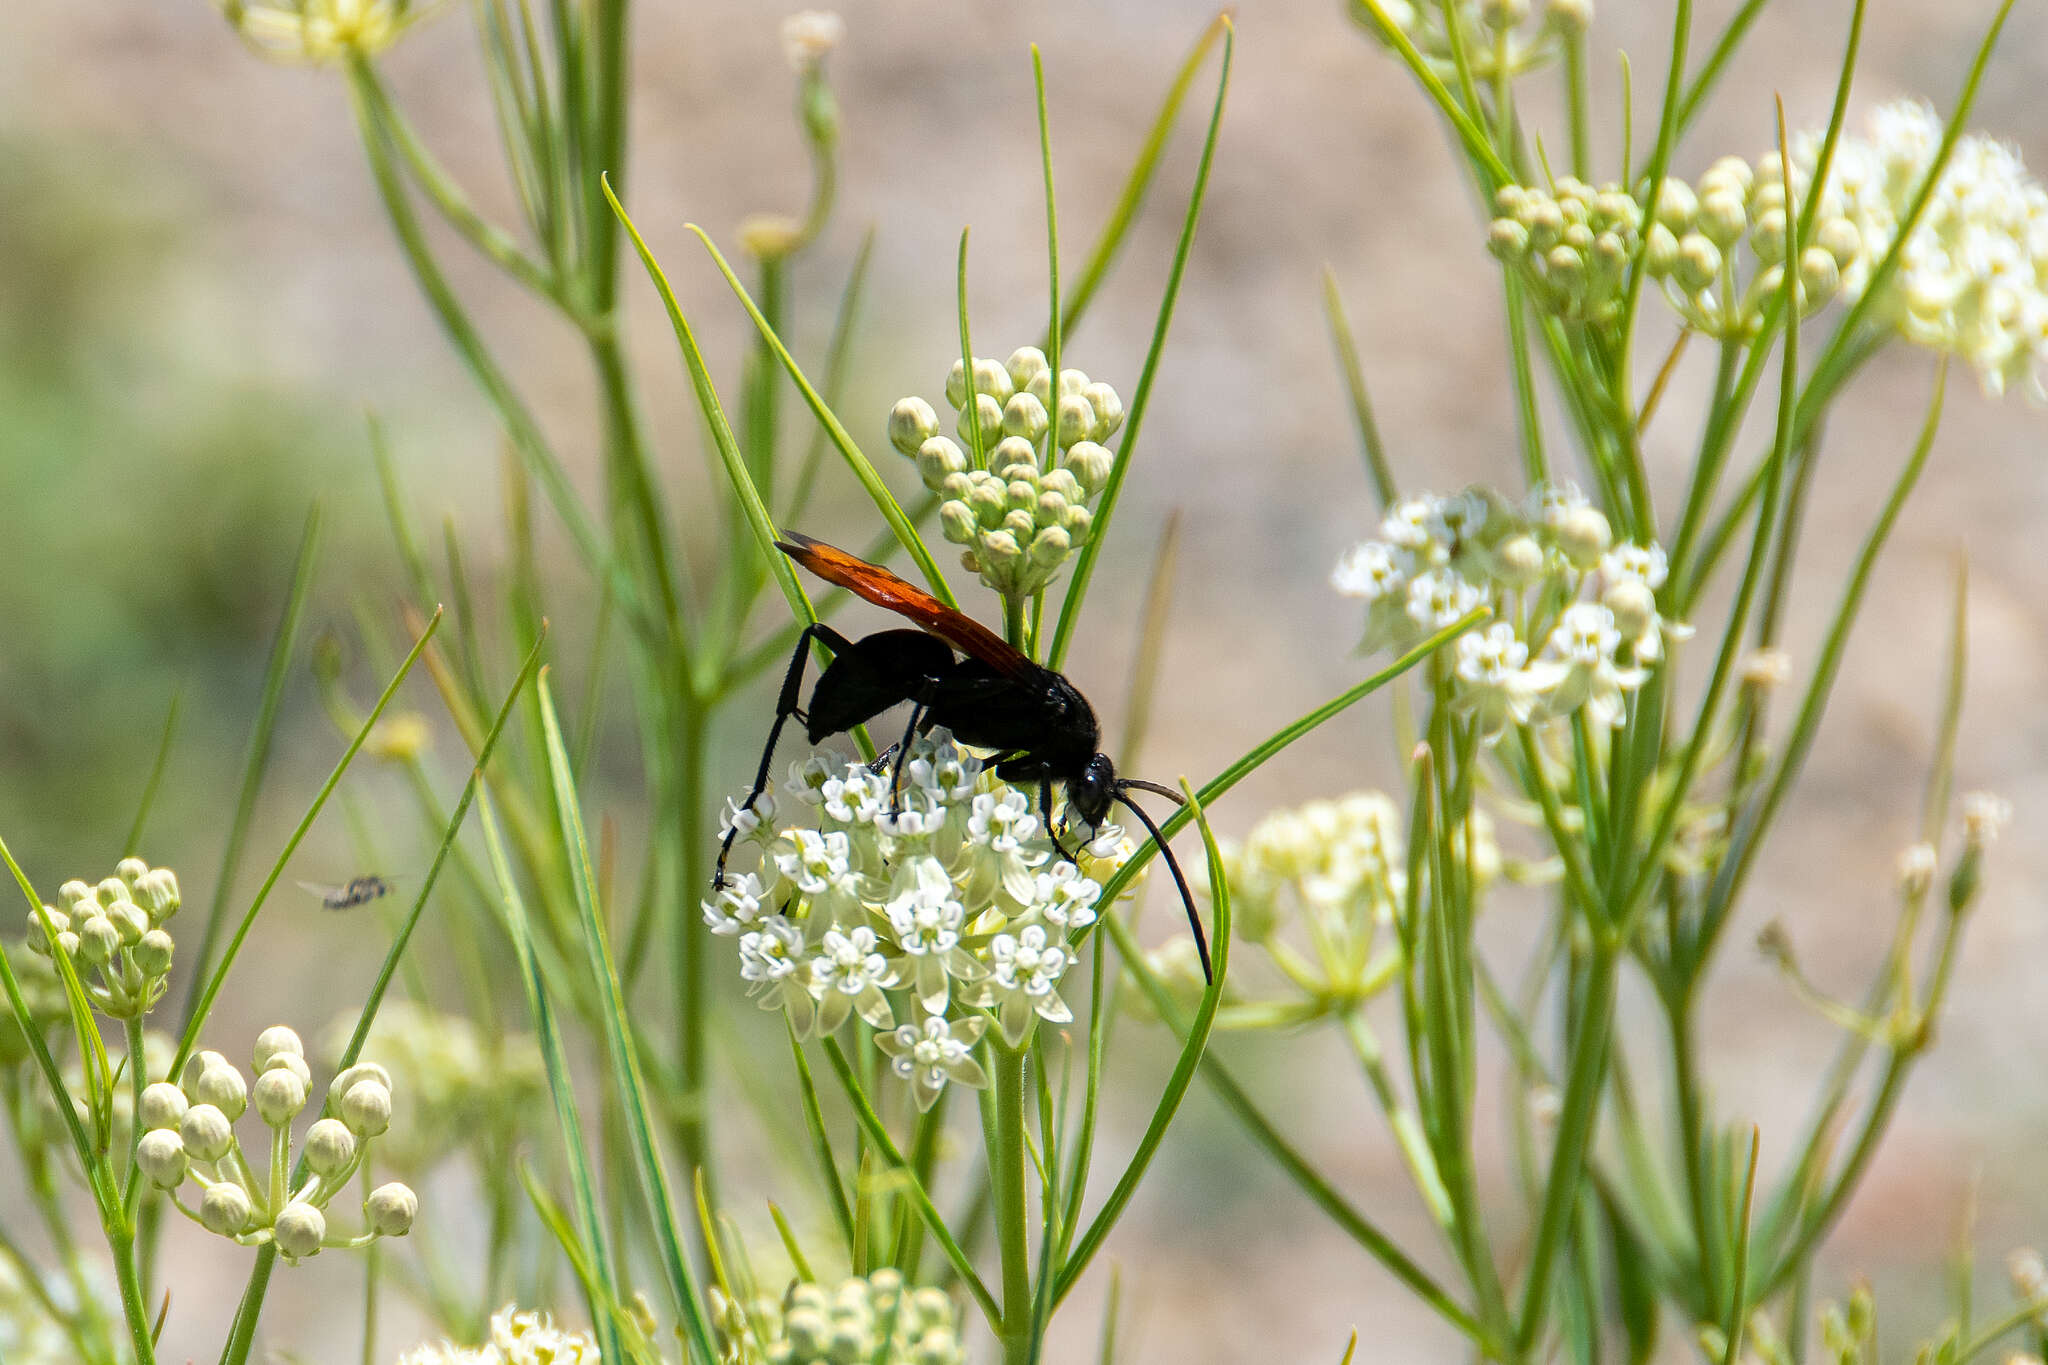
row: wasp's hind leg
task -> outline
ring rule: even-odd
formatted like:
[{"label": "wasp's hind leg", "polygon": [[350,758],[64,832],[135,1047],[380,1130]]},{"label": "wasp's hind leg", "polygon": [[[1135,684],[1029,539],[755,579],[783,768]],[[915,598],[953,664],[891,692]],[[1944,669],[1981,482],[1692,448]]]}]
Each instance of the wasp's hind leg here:
[{"label": "wasp's hind leg", "polygon": [[1039,787],[1039,803],[1041,815],[1046,827],[1049,838],[1058,854],[1067,861],[1079,868],[1079,858],[1077,853],[1069,851],[1061,841],[1060,832],[1054,820],[1052,802],[1052,783],[1049,775],[1041,775]]},{"label": "wasp's hind leg", "polygon": [[738,817],[750,811],[766,789],[776,746],[784,724],[793,716],[809,724],[799,701],[806,659],[813,640],[825,645],[836,657],[849,650],[850,644],[842,634],[821,623],[813,623],[800,632],[778,698],[776,714],[763,751],[755,780],[746,798],[735,809],[735,820],[722,839],[712,882],[714,893],[723,886],[727,861],[739,830]]}]

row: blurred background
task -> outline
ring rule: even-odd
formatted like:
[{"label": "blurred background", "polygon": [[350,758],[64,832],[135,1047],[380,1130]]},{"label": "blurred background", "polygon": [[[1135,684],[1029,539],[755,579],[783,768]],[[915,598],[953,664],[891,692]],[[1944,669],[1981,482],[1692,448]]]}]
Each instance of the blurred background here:
[{"label": "blurred background", "polygon": [[[366,409],[384,420],[422,526],[450,517],[481,584],[503,567],[499,431],[422,305],[374,198],[338,77],[251,56],[203,0],[11,0],[0,8],[0,830],[40,884],[112,864],[176,689],[185,713],[145,856],[179,869],[189,902],[207,897],[307,503],[322,500],[329,532],[309,632],[346,636],[351,603],[394,604],[400,585],[364,431]],[[1445,139],[1403,72],[1328,0],[1259,0],[1242,8],[1231,109],[1141,458],[1069,669],[1117,734],[1155,531],[1177,509],[1186,532],[1145,774],[1202,776],[1360,675],[1355,606],[1327,589],[1329,564],[1378,519],[1318,310],[1325,264],[1349,304],[1398,476],[1417,489],[1517,478],[1493,262]],[[1748,931],[1780,917],[1820,983],[1853,994],[1883,947],[1895,853],[1912,838],[1932,736],[1954,559],[1969,556],[1972,652],[1958,782],[2008,795],[2018,812],[1969,942],[1950,1019],[1828,1257],[1827,1294],[1870,1276],[1895,1343],[1934,1324],[1943,1259],[1974,1190],[1988,1275],[2009,1245],[2048,1237],[2048,992],[2048,847],[2034,842],[2048,798],[2047,416],[2017,395],[1987,400],[1959,372],[1934,464],[1881,567],[1824,736],[1750,898]],[[873,449],[896,396],[938,393],[955,343],[952,248],[971,224],[976,349],[999,355],[1037,335],[1044,311],[1042,217],[1028,43],[1044,48],[1069,260],[1099,229],[1167,81],[1212,12],[1188,0],[986,6],[909,0],[842,4],[848,36],[830,63],[842,113],[841,203],[829,238],[799,271],[795,334],[815,348],[865,224],[877,251],[845,416]],[[1379,1359],[1444,1358],[1453,1348],[1431,1317],[1258,1163],[1200,1089],[1111,1249],[1124,1268],[1133,1359],[1336,1359],[1356,1324]],[[723,386],[752,331],[682,224],[695,220],[726,244],[747,213],[800,208],[808,178],[772,4],[641,5],[627,200],[678,288]],[[1933,369],[1926,354],[1893,347],[1835,411],[1791,637],[1797,667],[1921,415]],[[1728,953],[1702,1025],[1719,1050],[1709,1081],[1724,1112],[1758,1120],[1766,1169],[1781,1159],[1834,1036],[1745,945]],[[1323,1168],[1413,1245],[1429,1239],[1388,1140],[1320,1038],[1227,1042]],[[1673,170],[1770,147],[1775,93],[1795,129],[1825,120],[1847,0],[1778,0]],[[233,1039],[283,1017],[311,1034],[362,993],[382,947],[303,902],[267,910],[216,1028]],[[511,215],[467,20],[458,4],[389,53],[384,70],[437,153],[485,208]],[[593,398],[576,342],[449,243],[457,282],[592,490]],[[1135,242],[1067,354],[1130,395],[1199,141],[1185,125]],[[1993,4],[1902,0],[1872,8],[1855,109],[1914,94],[1948,106]],[[1394,780],[1384,715],[1361,707],[1227,799],[1218,825],[1240,833],[1267,807]],[[707,496],[699,421],[656,300],[630,267],[626,286],[645,402],[680,519]],[[2017,9],[1974,119],[2047,168],[2048,10]],[[275,849],[339,748],[302,668],[293,681],[254,849]],[[297,1353],[338,1360],[355,1338],[322,1346],[321,1321],[350,1322],[360,1272],[336,1255],[280,1277]],[[177,1307],[169,1347],[210,1352],[245,1268],[214,1244],[179,1268]],[[1594,53],[1633,53],[1639,86],[1666,61],[1665,5],[1608,4],[1595,16]],[[1702,350],[1683,369],[1650,444],[1668,489],[1712,367]],[[338,817],[301,853],[295,875],[337,882],[358,871]],[[805,530],[857,545],[871,532],[846,485]],[[758,740],[753,724],[727,726],[713,773],[736,788]],[[601,752],[619,791],[638,790],[625,711]],[[1092,1333],[1104,1275],[1063,1316],[1076,1347]],[[557,535],[562,603],[590,599]],[[1595,69],[1600,108],[1619,98],[1613,63]],[[1701,2],[1698,32],[1714,32],[1733,4]],[[1512,946],[1518,903],[1503,897],[1495,933]]]}]

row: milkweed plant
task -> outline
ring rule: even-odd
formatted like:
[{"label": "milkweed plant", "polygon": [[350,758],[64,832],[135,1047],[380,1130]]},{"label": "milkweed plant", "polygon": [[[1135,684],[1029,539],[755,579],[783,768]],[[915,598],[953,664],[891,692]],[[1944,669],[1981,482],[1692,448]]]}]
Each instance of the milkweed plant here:
[{"label": "milkweed plant", "polygon": [[[1050,810],[941,728],[884,761],[866,732],[780,756],[754,800],[722,736],[765,732],[764,680],[847,596],[797,576],[773,542],[832,496],[858,501],[881,560],[1055,670],[1079,647],[1084,604],[1132,477],[1185,274],[1193,269],[1237,33],[1220,16],[1172,69],[1116,204],[1079,257],[1063,253],[1047,81],[1034,48],[1047,269],[1043,330],[976,350],[969,245],[922,286],[957,300],[957,361],[882,413],[849,409],[873,238],[862,239],[835,301],[799,299],[835,234],[842,117],[829,66],[847,26],[815,11],[781,24],[811,183],[803,205],[747,217],[727,249],[689,225],[692,277],[726,286],[753,333],[737,354],[710,358],[629,205],[631,27],[625,0],[476,0],[468,7],[514,214],[493,218],[437,157],[384,76],[383,54],[444,8],[401,0],[215,0],[229,30],[264,58],[324,68],[347,99],[373,186],[420,293],[503,433],[508,568],[499,587],[467,574],[454,526],[435,550],[416,532],[395,436],[369,428],[408,605],[309,641],[323,520],[310,512],[218,868],[147,838],[177,707],[111,874],[42,891],[7,851],[28,915],[1,953],[0,1088],[25,1216],[0,1229],[0,1358],[141,1364],[205,1351],[374,1362],[1026,1362],[1074,1357],[1088,1328],[1054,1323],[1084,1278],[1108,1283],[1098,1358],[1122,1358],[1107,1240],[1130,1207],[1178,1197],[1147,1174],[1197,1080],[1303,1200],[1276,1216],[1325,1219],[1356,1247],[1359,1298],[1398,1286],[1440,1322],[1443,1349],[1486,1361],[1877,1361],[1871,1290],[1822,1282],[1815,1265],[1934,1040],[2006,803],[1954,792],[1965,655],[1963,576],[1916,841],[1897,857],[1883,965],[1855,992],[1803,967],[1796,918],[1754,933],[1788,992],[1841,1032],[1803,1129],[1764,1138],[1704,1085],[1700,1005],[1821,724],[1879,557],[1935,447],[1951,367],[1992,395],[2048,396],[2048,191],[1968,117],[2012,2],[2004,0],[1948,101],[1863,105],[1852,86],[1867,4],[1844,0],[1844,60],[1828,122],[1801,129],[1768,104],[1734,112],[1755,145],[1703,148],[1690,133],[1739,60],[1763,0],[1709,32],[1674,0],[1669,49],[1634,62],[1644,98],[1597,106],[1589,70],[1611,61],[1589,0],[1350,0],[1360,70],[1406,70],[1478,196],[1462,268],[1501,301],[1516,435],[1490,483],[1450,488],[1383,436],[1334,276],[1325,318],[1379,515],[1332,564],[1327,588],[1357,605],[1356,684],[1181,790],[1216,953],[1206,979],[1190,937],[1137,939],[1157,839]],[[355,1009],[226,1038],[214,1016],[254,925],[332,800],[367,865],[407,826],[434,850],[423,871],[355,911],[380,951]],[[1834,405],[1888,347],[1929,350],[1926,406],[1810,658],[1787,637],[1800,547]],[[1299,1040],[1327,1028],[1353,1060],[1410,1188],[1350,1188],[1317,1166],[1280,1102],[1242,1076],[1233,1033]],[[538,306],[589,364],[600,497],[580,494],[567,451],[453,276],[467,254]],[[1262,813],[1233,808],[1231,789],[1338,714],[1383,691],[1404,760],[1382,783]],[[1102,281],[1128,254],[1178,128],[1206,127],[1142,355],[1081,349]],[[699,415],[709,486],[664,479],[620,315],[629,294],[664,307]],[[281,849],[249,856],[284,688],[308,666],[340,751]],[[2024,1247],[2009,1258],[2010,1306],[1973,1315],[1968,1266],[1920,1361],[2037,1360],[2048,1345],[2048,1270]],[[360,1340],[321,1354],[265,1309],[278,1277],[326,1276],[362,1296]],[[1654,478],[1644,448],[1676,373],[1712,369],[1683,472]],[[183,1223],[244,1287],[217,1313],[162,1250]],[[1177,539],[1163,535],[1129,711],[1145,714]],[[1509,901],[1542,917],[1524,961],[1503,961],[1481,921]],[[598,788],[595,753],[630,740],[640,789]],[[1641,988],[1660,1027],[1618,1031],[1623,987]],[[551,573],[541,536],[560,535],[582,576]],[[1426,1245],[1390,1232],[1399,1208],[1422,1210]],[[791,339],[812,311],[834,319],[822,347]],[[1482,1110],[1510,1116],[1507,1150],[1479,1130]],[[1144,1123],[1104,1112],[1111,1080]],[[1322,1358],[1373,1358],[1357,1335]],[[366,702],[357,661],[387,680]]]}]

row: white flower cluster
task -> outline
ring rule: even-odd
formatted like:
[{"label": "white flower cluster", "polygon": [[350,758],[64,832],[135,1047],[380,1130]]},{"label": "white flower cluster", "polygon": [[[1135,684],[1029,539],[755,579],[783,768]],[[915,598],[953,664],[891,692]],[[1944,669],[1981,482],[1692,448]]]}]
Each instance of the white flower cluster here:
[{"label": "white flower cluster", "polygon": [[[408,1104],[379,1142],[379,1159],[387,1167],[402,1172],[420,1172],[483,1133],[517,1123],[527,1104],[541,1094],[546,1080],[537,1042],[531,1033],[501,1030],[487,1035],[468,1018],[410,1001],[392,1000],[381,1008],[366,1047],[408,1097]],[[326,1031],[322,1053],[331,1061],[341,1056],[358,1020],[353,1010],[335,1019]]]},{"label": "white flower cluster", "polygon": [[967,367],[957,360],[946,383],[946,400],[956,413],[957,440],[941,434],[937,413],[922,397],[900,399],[889,416],[889,436],[896,449],[915,461],[924,485],[942,498],[940,517],[946,539],[963,547],[963,563],[993,589],[1020,600],[1045,588],[1071,553],[1087,541],[1092,522],[1090,506],[1108,484],[1115,458],[1103,444],[1122,424],[1124,406],[1113,388],[1074,368],[1061,369],[1056,387],[1048,359],[1037,347],[1017,349],[1006,363],[979,357],[972,362],[972,402]]},{"label": "white flower cluster", "polygon": [[1639,203],[1614,183],[1596,188],[1567,176],[1551,191],[1516,185],[1503,186],[1496,196],[1497,216],[1489,228],[1488,249],[1499,259],[1520,269],[1530,285],[1539,307],[1573,321],[1600,323],[1613,318],[1621,307],[1628,269],[1639,245],[1643,214]]},{"label": "white flower cluster", "polygon": [[253,0],[216,0],[228,21],[254,50],[279,60],[324,65],[338,64],[354,56],[372,56],[390,46],[411,26],[435,7],[406,0]]},{"label": "white flower cluster", "polygon": [[1350,947],[1364,948],[1378,926],[1391,922],[1406,891],[1402,814],[1382,792],[1361,791],[1332,800],[1313,800],[1295,808],[1272,811],[1261,818],[1241,844],[1225,846],[1224,858],[1235,924],[1247,942],[1266,942],[1292,909],[1307,917],[1311,935],[1337,955],[1351,956]]},{"label": "white flower cluster", "polygon": [[[260,1033],[253,1052],[254,1085],[219,1052],[201,1051],[188,1060],[180,1084],[156,1081],[142,1091],[137,1161],[145,1177],[159,1190],[177,1191],[189,1177],[203,1192],[197,1211],[176,1200],[178,1209],[210,1231],[249,1246],[269,1242],[294,1263],[328,1247],[359,1247],[381,1236],[404,1236],[417,1213],[418,1199],[409,1186],[393,1181],[371,1191],[363,1205],[366,1230],[358,1236],[330,1235],[324,1209],[363,1166],[371,1141],[389,1129],[392,1110],[391,1077],[374,1063],[360,1063],[338,1074],[328,1088],[322,1115],[304,1134],[302,1153],[308,1176],[297,1189],[286,1189],[286,1174],[291,1168],[291,1123],[308,1105],[312,1079],[298,1034],[281,1024]],[[251,1166],[232,1124],[252,1106],[272,1136],[267,1162]]]},{"label": "white flower cluster", "polygon": [[174,943],[162,926],[182,905],[176,876],[167,868],[152,869],[140,858],[129,857],[117,864],[116,875],[93,885],[74,879],[59,887],[59,905],[29,912],[26,943],[30,950],[48,957],[54,948],[70,960],[94,1006],[113,1019],[135,1019],[149,1011],[166,990]]},{"label": "white flower cluster", "polygon": [[477,1347],[462,1347],[446,1341],[414,1347],[401,1355],[396,1365],[600,1365],[600,1350],[590,1335],[557,1327],[549,1314],[535,1310],[521,1310],[509,1303],[491,1317],[488,1341]]},{"label": "white flower cluster", "polygon": [[873,768],[820,754],[792,765],[788,781],[744,811],[729,806],[728,826],[760,854],[758,870],[729,876],[702,912],[713,933],[736,938],[742,977],[763,1008],[786,1010],[800,1034],[834,1032],[854,1013],[880,1031],[877,1041],[922,1106],[929,1107],[949,1078],[977,1088],[987,1079],[972,1055],[991,1013],[1006,1043],[1021,1047],[1038,1018],[1062,1024],[1072,1017],[1057,988],[1074,959],[1069,936],[1094,921],[1102,884],[1136,847],[1117,826],[1105,824],[1077,851],[1079,866],[1059,855],[1030,794],[1007,786],[941,729],[915,741],[903,765],[902,791],[892,803],[888,764]]},{"label": "white flower cluster", "polygon": [[796,1282],[782,1298],[756,1294],[742,1305],[714,1286],[710,1292],[725,1365],[961,1365],[965,1358],[954,1306],[943,1291],[931,1286],[906,1290],[901,1272],[885,1267],[865,1277],[851,1276],[833,1287],[811,1282]]},{"label": "white flower cluster", "polygon": [[[1811,171],[1796,161],[1791,170],[1792,202],[1787,204],[1784,159],[1773,151],[1752,164],[1737,156],[1720,158],[1692,185],[1674,177],[1664,182],[1645,257],[1646,269],[1687,325],[1718,339],[1749,340],[1760,330],[1763,313],[1785,287],[1784,270],[1793,219],[1807,209]],[[1800,318],[1810,316],[1840,295],[1845,275],[1862,268],[1863,237],[1832,182],[1823,194],[1799,258],[1792,296]]]},{"label": "white flower cluster", "polygon": [[1583,34],[1593,18],[1592,0],[1550,0],[1538,7],[1526,0],[1406,0],[1368,0],[1351,11],[1375,38],[1383,38],[1376,25],[1366,21],[1364,15],[1374,10],[1404,34],[1438,75],[1452,80],[1458,76],[1460,49],[1468,72],[1475,81],[1489,83],[1502,73],[1512,77],[1548,64],[1560,54],[1559,40]]},{"label": "white flower cluster", "polygon": [[0,1256],[0,1359],[11,1365],[67,1365],[77,1359],[77,1349],[45,1305],[65,1291],[60,1284],[28,1284],[21,1276],[14,1259]]},{"label": "white flower cluster", "polygon": [[1368,603],[1363,650],[1405,649],[1483,606],[1495,612],[1494,623],[1462,634],[1454,647],[1451,680],[1455,705],[1475,718],[1489,743],[1513,725],[1583,714],[1596,725],[1617,726],[1625,716],[1625,694],[1641,685],[1671,639],[1684,639],[1692,629],[1661,617],[1655,596],[1668,571],[1662,547],[1615,542],[1607,518],[1570,484],[1534,489],[1519,508],[1494,491],[1474,488],[1448,497],[1423,496],[1395,505],[1382,521],[1381,539],[1360,543],[1342,557],[1331,575],[1335,590]]},{"label": "white flower cluster", "polygon": [[[1975,369],[1985,390],[1995,394],[2020,383],[2036,398],[2048,397],[2048,191],[2027,172],[2016,150],[1984,136],[1971,134],[1958,139],[1925,213],[1901,253],[1899,270],[1888,280],[1878,304],[1878,317],[1914,344],[1963,358]],[[1890,249],[1944,136],[1942,122],[1927,104],[1901,100],[1876,110],[1865,135],[1843,137],[1837,149],[1830,177],[1863,241],[1859,265],[1844,272],[1843,287],[1853,299],[1868,289],[1870,272]],[[1795,158],[1809,167],[1817,157],[1821,138],[1809,133],[1795,150]]]}]

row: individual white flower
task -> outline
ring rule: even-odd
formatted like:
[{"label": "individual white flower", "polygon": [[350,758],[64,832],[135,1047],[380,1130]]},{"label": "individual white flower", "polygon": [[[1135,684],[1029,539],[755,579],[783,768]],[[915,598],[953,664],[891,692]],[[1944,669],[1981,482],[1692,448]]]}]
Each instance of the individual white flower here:
[{"label": "individual white flower", "polygon": [[1405,609],[1410,620],[1426,633],[1446,629],[1483,604],[1484,597],[1480,589],[1466,581],[1456,570],[1445,568],[1428,570],[1408,583]]},{"label": "individual white flower", "polygon": [[743,808],[737,799],[727,798],[721,818],[719,832],[721,840],[729,834],[738,842],[754,840],[765,836],[764,831],[772,831],[776,826],[777,801],[772,789],[765,789],[748,805]]},{"label": "individual white flower", "polygon": [[1367,541],[1353,547],[1341,556],[1331,575],[1331,584],[1338,593],[1374,603],[1383,598],[1402,593],[1406,582],[1406,574],[1402,555],[1392,546],[1383,542]]},{"label": "individual white flower", "polygon": [[1543,661],[1562,665],[1564,669],[1544,700],[1545,711],[1552,716],[1566,716],[1584,706],[1588,719],[1597,724],[1617,727],[1626,716],[1623,693],[1640,686],[1649,674],[1643,668],[1618,666],[1614,656],[1622,640],[1611,610],[1602,604],[1580,602],[1566,608],[1553,628],[1543,650]]},{"label": "individual white flower", "polygon": [[1662,546],[1657,544],[1643,545],[1624,543],[1615,546],[1600,558],[1599,570],[1608,583],[1632,579],[1654,591],[1663,585],[1668,575],[1668,558]]},{"label": "individual white flower", "polygon": [[1987,791],[1974,791],[1964,795],[1961,803],[1965,823],[1966,839],[1970,847],[1981,848],[1993,844],[2011,820],[2013,812],[2011,802],[2002,796]]},{"label": "individual white flower", "polygon": [[854,863],[852,843],[845,831],[822,832],[798,827],[785,833],[773,857],[782,879],[807,898],[807,916],[828,922],[850,921],[857,918],[866,880]]},{"label": "individual white flower", "polygon": [[715,935],[726,936],[736,935],[768,913],[769,893],[756,873],[747,873],[736,876],[727,875],[720,886],[715,900],[707,900],[701,903],[704,921]]},{"label": "individual white flower", "polygon": [[864,925],[845,931],[828,929],[811,964],[811,989],[819,1004],[817,1025],[822,1034],[834,1033],[850,1013],[856,1012],[874,1028],[889,1028],[895,1020],[884,990],[897,985],[899,980],[879,948],[879,939],[873,930]]},{"label": "individual white flower", "polygon": [[906,777],[919,788],[931,792],[941,804],[949,806],[970,801],[977,791],[984,765],[980,758],[960,748],[952,739],[949,732],[940,727],[918,742],[906,767]]},{"label": "individual white flower", "polygon": [[1027,794],[1011,788],[1000,795],[984,792],[973,797],[962,849],[965,866],[959,869],[963,902],[978,906],[990,903],[999,891],[1017,906],[1029,901],[1035,870],[1050,859],[1049,851],[1036,846],[1044,828]]},{"label": "individual white flower", "polygon": [[937,1015],[927,1017],[921,1026],[906,1024],[876,1036],[876,1042],[890,1058],[893,1072],[910,1083],[920,1111],[929,1110],[949,1080],[978,1090],[988,1084],[987,1074],[971,1054],[988,1022],[978,1016],[952,1021]]},{"label": "individual white flower", "polygon": [[761,921],[756,929],[743,935],[739,941],[740,975],[747,984],[747,992],[765,1009],[787,1010],[799,1035],[808,1035],[814,1018],[814,1001],[810,988],[812,969],[802,931],[780,914],[772,914]]},{"label": "individual white flower", "polygon": [[1433,566],[1443,563],[1448,557],[1447,548],[1436,533],[1438,526],[1435,514],[1435,499],[1425,496],[1398,502],[1388,509],[1381,522],[1380,533],[1390,545],[1414,555],[1419,562]]},{"label": "individual white flower", "polygon": [[871,772],[863,764],[849,764],[843,772],[826,780],[820,788],[823,810],[829,820],[845,826],[866,826],[889,807],[888,775]]},{"label": "individual white flower", "polygon": [[965,911],[944,868],[934,860],[924,858],[918,862],[914,885],[888,902],[885,912],[895,941],[910,971],[910,984],[920,1004],[931,1014],[943,1013],[949,998],[951,981],[956,975],[964,980],[977,973],[974,961],[960,945]]},{"label": "individual white flower", "polygon": [[782,793],[796,803],[815,809],[824,805],[826,785],[841,778],[845,764],[822,752],[814,752],[805,758],[791,763],[780,789]]},{"label": "individual white flower", "polygon": [[1454,673],[1459,685],[1453,702],[1457,709],[1473,716],[1486,743],[1496,741],[1510,725],[1526,724],[1540,695],[1563,680],[1564,666],[1553,662],[1528,663],[1528,649],[1509,624],[1498,621],[1483,631],[1469,632],[1459,638]]},{"label": "individual white flower", "polygon": [[1035,877],[1028,911],[1064,933],[1088,926],[1097,918],[1096,904],[1100,897],[1102,887],[1090,878],[1084,876],[1075,864],[1062,860]]},{"label": "individual white flower", "polygon": [[1003,1039],[1012,1049],[1022,1047],[1029,1034],[1036,1016],[1055,1023],[1071,1022],[1073,1015],[1055,989],[1073,960],[1072,953],[1050,941],[1045,926],[1034,924],[1024,927],[1019,934],[999,933],[990,942],[991,975],[974,987],[973,1003],[995,1008]]}]

